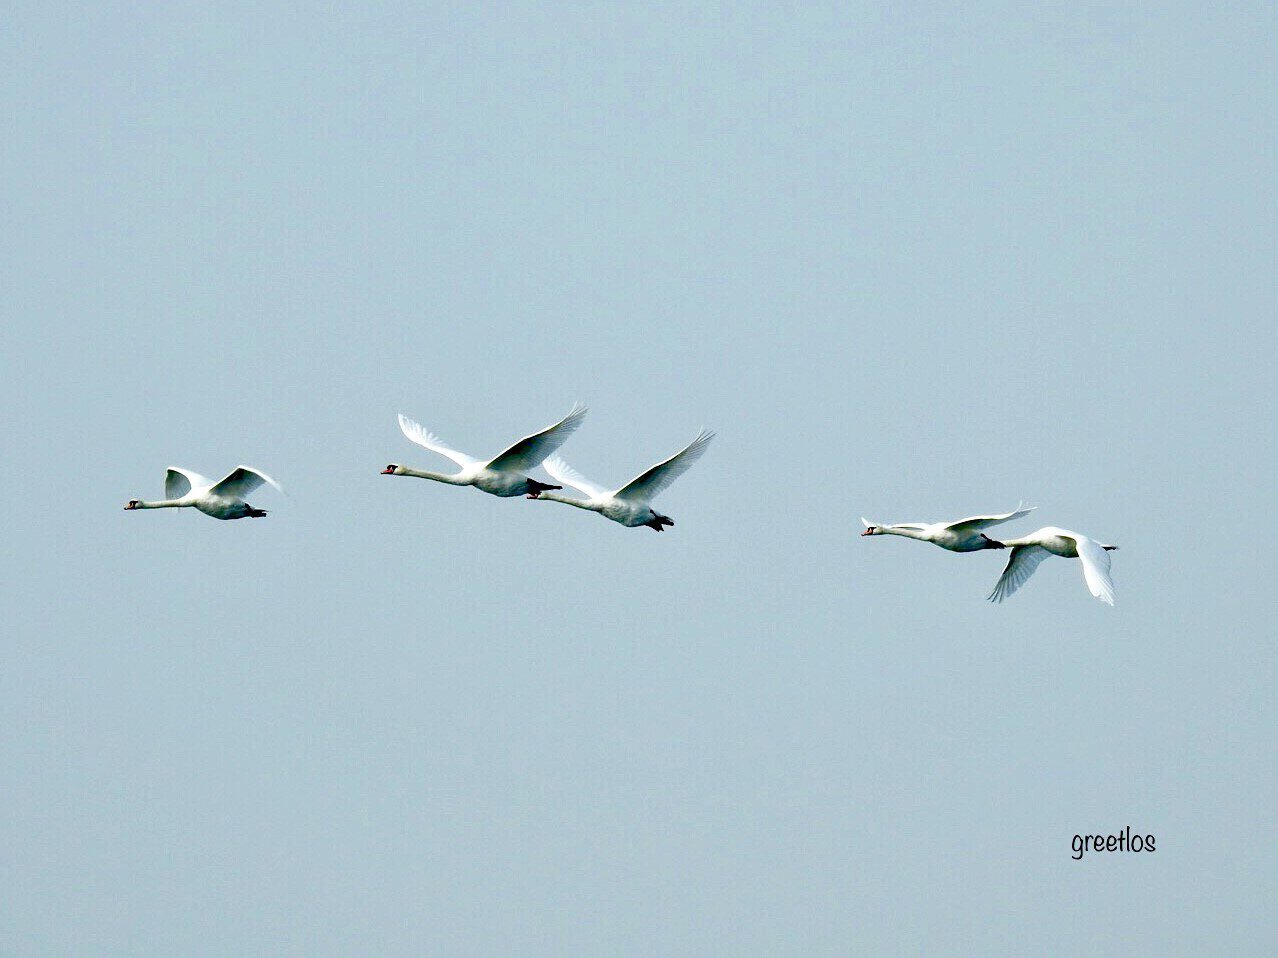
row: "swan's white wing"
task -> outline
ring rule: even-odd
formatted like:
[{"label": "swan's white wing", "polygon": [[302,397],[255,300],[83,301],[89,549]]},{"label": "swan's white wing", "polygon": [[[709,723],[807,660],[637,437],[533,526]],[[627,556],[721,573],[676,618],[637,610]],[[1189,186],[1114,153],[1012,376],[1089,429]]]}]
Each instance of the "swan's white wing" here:
[{"label": "swan's white wing", "polygon": [[1019,503],[1017,509],[1010,513],[998,515],[971,517],[944,524],[945,528],[951,531],[975,531],[1026,516],[1037,507],[1025,507]]},{"label": "swan's white wing", "polygon": [[432,451],[442,455],[452,460],[464,469],[474,465],[478,460],[449,447],[434,434],[415,421],[400,413],[398,417],[400,427],[405,436],[410,440]]},{"label": "swan's white wing", "polygon": [[185,496],[194,488],[205,488],[212,485],[212,480],[205,477],[193,471],[173,466],[167,468],[165,483],[165,497],[169,500],[179,499]]},{"label": "swan's white wing", "polygon": [[668,459],[652,467],[622,487],[613,494],[615,498],[635,502],[646,502],[652,500],[692,466],[701,457],[715,433],[703,429],[689,445]]},{"label": "swan's white wing", "polygon": [[607,490],[593,483],[588,480],[558,456],[554,456],[542,463],[543,468],[558,482],[564,485],[573,487],[593,499],[607,496]]},{"label": "swan's white wing", "polygon": [[211,491],[213,495],[227,496],[241,499],[252,493],[265,483],[270,485],[282,493],[282,487],[274,480],[265,474],[251,467],[241,465],[212,487]]},{"label": "swan's white wing", "polygon": [[489,462],[486,467],[493,470],[524,473],[534,468],[559,449],[584,420],[588,408],[577,403],[566,417],[539,432],[523,438]]},{"label": "swan's white wing", "polygon": [[1111,562],[1109,554],[1098,542],[1082,535],[1072,535],[1082,565],[1086,582],[1092,595],[1107,604],[1114,606],[1114,588],[1110,573]]},{"label": "swan's white wing", "polygon": [[1013,547],[1008,563],[1005,569],[993,590],[987,598],[991,601],[1000,602],[1014,594],[1033,573],[1040,563],[1052,553],[1037,545],[1019,545]]}]

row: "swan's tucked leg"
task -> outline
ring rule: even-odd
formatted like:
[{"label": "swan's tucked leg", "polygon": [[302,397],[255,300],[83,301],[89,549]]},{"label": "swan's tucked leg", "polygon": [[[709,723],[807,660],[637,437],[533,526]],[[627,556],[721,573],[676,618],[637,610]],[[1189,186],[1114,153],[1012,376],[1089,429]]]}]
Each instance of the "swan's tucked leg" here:
[{"label": "swan's tucked leg", "polygon": [[255,518],[264,517],[268,514],[266,510],[257,509],[246,504],[247,511],[245,516]]},{"label": "swan's tucked leg", "polygon": [[1002,542],[992,539],[982,533],[981,536],[985,543],[984,548],[989,549],[1003,549],[1007,546]]}]

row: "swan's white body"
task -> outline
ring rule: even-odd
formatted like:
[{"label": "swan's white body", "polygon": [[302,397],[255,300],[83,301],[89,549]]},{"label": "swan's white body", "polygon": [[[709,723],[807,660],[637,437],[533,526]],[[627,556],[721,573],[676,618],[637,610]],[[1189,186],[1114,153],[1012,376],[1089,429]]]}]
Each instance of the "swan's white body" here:
[{"label": "swan's white body", "polygon": [[1005,570],[988,598],[992,601],[1000,602],[1014,594],[1048,555],[1080,559],[1088,588],[1093,596],[1112,606],[1114,602],[1114,588],[1110,574],[1110,552],[1118,547],[1100,543],[1086,536],[1054,527],[1046,527],[1026,536],[1004,542],[1012,550]]},{"label": "swan's white body", "polygon": [[192,507],[216,519],[225,520],[266,516],[266,511],[253,508],[243,499],[265,483],[283,491],[277,482],[258,470],[245,466],[239,466],[222,480],[215,482],[193,471],[177,467],[168,467],[165,483],[166,500],[156,501],[131,500],[124,508],[129,510]]},{"label": "swan's white body", "polygon": [[1004,548],[1004,543],[992,539],[984,534],[983,529],[1026,516],[1034,507],[1022,508],[1019,504],[1017,509],[1007,514],[974,517],[948,522],[928,523],[904,523],[889,525],[874,524],[862,517],[861,521],[867,528],[861,535],[897,535],[929,542],[950,551],[963,552]]},{"label": "swan's white body", "polygon": [[454,474],[443,474],[418,470],[394,464],[388,465],[382,474],[423,478],[459,486],[472,486],[486,493],[501,497],[510,497],[528,494],[551,487],[530,478],[526,474],[559,448],[580,425],[588,411],[585,406],[576,405],[565,418],[539,432],[523,438],[494,458],[485,462],[453,449],[419,424],[402,414],[398,416],[401,429],[408,439],[457,463],[461,470]]},{"label": "swan's white body", "polygon": [[588,480],[559,457],[548,458],[542,467],[557,481],[583,492],[588,498],[583,500],[542,491],[530,497],[555,501],[596,512],[613,521],[628,527],[647,526],[661,532],[664,526],[674,524],[670,518],[659,514],[651,506],[651,501],[689,468],[704,452],[714,433],[703,429],[690,444],[666,460],[651,467],[620,488],[610,491]]}]

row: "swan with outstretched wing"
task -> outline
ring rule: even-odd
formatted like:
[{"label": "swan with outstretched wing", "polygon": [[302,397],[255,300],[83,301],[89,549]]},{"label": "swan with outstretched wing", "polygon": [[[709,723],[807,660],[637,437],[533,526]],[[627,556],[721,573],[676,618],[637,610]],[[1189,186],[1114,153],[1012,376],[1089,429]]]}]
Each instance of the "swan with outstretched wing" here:
[{"label": "swan with outstretched wing", "polygon": [[1024,517],[1035,508],[1019,504],[1015,511],[1003,514],[972,517],[949,522],[881,524],[871,522],[863,517],[861,521],[866,527],[861,536],[896,535],[928,542],[950,551],[969,552],[987,549],[1000,549],[1005,547],[1003,543],[984,534],[984,530],[999,524]]},{"label": "swan with outstretched wing", "polygon": [[990,601],[1001,602],[1016,592],[1031,576],[1041,562],[1051,555],[1067,558],[1078,558],[1082,565],[1085,581],[1092,595],[1108,605],[1114,606],[1115,593],[1110,571],[1111,563],[1109,552],[1117,550],[1117,546],[1103,544],[1086,536],[1053,527],[1046,527],[1019,539],[1005,541],[1005,545],[1011,549],[1008,564],[993,590],[988,597]]},{"label": "swan with outstretched wing", "polygon": [[399,415],[400,428],[407,438],[429,450],[452,460],[461,468],[455,474],[444,474],[415,469],[394,463],[387,465],[381,474],[424,478],[452,485],[471,486],[498,497],[512,497],[563,488],[534,480],[526,474],[555,452],[579,428],[587,412],[586,407],[577,403],[564,418],[538,432],[523,438],[490,460],[480,460],[451,448],[436,435],[403,414]]},{"label": "swan with outstretched wing", "polygon": [[205,514],[221,520],[230,520],[248,517],[264,517],[268,511],[253,507],[243,500],[266,483],[282,492],[282,487],[274,480],[259,470],[241,465],[220,481],[215,482],[191,470],[173,466],[166,471],[164,500],[150,501],[135,499],[129,501],[124,508],[128,510],[192,507]]},{"label": "swan with outstretched wing", "polygon": [[702,429],[693,441],[669,458],[652,466],[618,489],[610,491],[588,480],[558,456],[552,457],[542,463],[547,472],[561,484],[576,489],[586,495],[585,499],[562,496],[546,491],[530,494],[529,498],[555,501],[598,513],[611,520],[628,527],[646,526],[658,532],[674,524],[673,520],[652,508],[652,501],[701,457],[714,436],[713,432]]}]

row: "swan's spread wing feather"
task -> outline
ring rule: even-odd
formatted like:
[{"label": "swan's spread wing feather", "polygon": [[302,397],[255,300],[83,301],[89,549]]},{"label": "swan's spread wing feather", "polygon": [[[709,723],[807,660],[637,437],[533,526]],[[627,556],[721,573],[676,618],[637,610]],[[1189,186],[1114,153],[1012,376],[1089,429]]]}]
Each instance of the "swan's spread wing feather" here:
[{"label": "swan's spread wing feather", "polygon": [[945,524],[946,529],[957,532],[968,531],[974,531],[989,527],[1026,516],[1037,507],[1025,507],[1019,503],[1017,509],[1007,514],[972,517]]},{"label": "swan's spread wing feather", "polygon": [[1099,543],[1085,536],[1075,535],[1073,539],[1082,565],[1086,582],[1092,595],[1101,601],[1113,606],[1115,596],[1110,571],[1111,562],[1109,554]]},{"label": "swan's spread wing feather", "polygon": [[689,445],[668,459],[652,467],[632,480],[613,494],[615,498],[635,502],[646,502],[652,500],[692,466],[701,457],[715,433],[703,429]]},{"label": "swan's spread wing feather", "polygon": [[1042,561],[1051,554],[1039,545],[1019,545],[1013,547],[1008,563],[996,585],[988,597],[989,601],[1000,602],[1014,594],[1028,579]]},{"label": "swan's spread wing feather", "polygon": [[282,487],[274,480],[265,474],[251,467],[241,465],[212,487],[210,491],[214,495],[224,496],[241,499],[257,490],[265,483],[270,485],[282,493]]},{"label": "swan's spread wing feather", "polygon": [[401,430],[408,439],[432,451],[442,455],[452,460],[464,469],[474,465],[477,460],[448,446],[438,437],[426,429],[420,424],[400,413],[398,419]]},{"label": "swan's spread wing feather", "polygon": [[523,438],[489,462],[487,468],[498,471],[525,473],[542,463],[546,458],[555,453],[581,424],[587,412],[586,407],[577,403],[566,417],[539,432]]},{"label": "swan's spread wing feather", "polygon": [[184,473],[179,470],[170,467],[166,473],[165,484],[165,498],[169,500],[181,499],[191,491],[192,483]]},{"label": "swan's spread wing feather", "polygon": [[604,488],[597,485],[588,480],[561,458],[557,456],[553,456],[542,463],[543,468],[558,482],[564,485],[573,487],[593,499],[605,497],[608,493]]},{"label": "swan's spread wing feather", "polygon": [[211,480],[193,471],[173,466],[167,468],[165,483],[165,498],[171,500],[180,499],[189,493],[194,488],[206,488],[212,485]]}]

